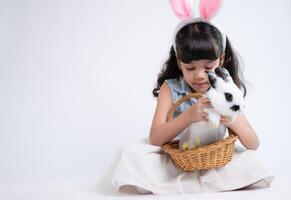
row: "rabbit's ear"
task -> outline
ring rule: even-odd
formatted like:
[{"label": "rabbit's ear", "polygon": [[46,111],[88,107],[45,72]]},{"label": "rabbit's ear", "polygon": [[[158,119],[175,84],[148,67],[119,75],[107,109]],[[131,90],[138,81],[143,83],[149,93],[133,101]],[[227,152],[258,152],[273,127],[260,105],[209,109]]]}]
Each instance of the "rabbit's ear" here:
[{"label": "rabbit's ear", "polygon": [[200,0],[199,10],[201,18],[205,21],[209,21],[217,12],[221,5],[222,0]]},{"label": "rabbit's ear", "polygon": [[175,14],[179,19],[184,20],[190,19],[192,16],[191,4],[190,4],[188,0],[169,0],[169,2]]}]

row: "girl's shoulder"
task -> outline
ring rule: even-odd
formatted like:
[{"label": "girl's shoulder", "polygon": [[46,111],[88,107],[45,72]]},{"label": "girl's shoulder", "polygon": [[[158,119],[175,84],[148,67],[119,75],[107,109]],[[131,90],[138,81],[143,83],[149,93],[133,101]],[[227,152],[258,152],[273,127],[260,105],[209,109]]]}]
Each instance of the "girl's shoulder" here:
[{"label": "girl's shoulder", "polygon": [[165,80],[165,81],[168,85],[172,93],[173,95],[173,93],[177,93],[184,94],[184,95],[190,92],[189,86],[188,86],[183,77],[177,77],[179,78],[174,78]]},{"label": "girl's shoulder", "polygon": [[[179,78],[168,79],[164,81],[168,84],[172,94],[172,102],[174,103],[181,98],[186,95],[190,93],[191,93],[190,87],[188,85],[183,77],[177,77]],[[175,112],[174,113],[174,117],[176,117],[180,114],[186,110],[193,104],[197,102],[197,100],[196,98],[192,98],[185,101],[177,107]]]}]

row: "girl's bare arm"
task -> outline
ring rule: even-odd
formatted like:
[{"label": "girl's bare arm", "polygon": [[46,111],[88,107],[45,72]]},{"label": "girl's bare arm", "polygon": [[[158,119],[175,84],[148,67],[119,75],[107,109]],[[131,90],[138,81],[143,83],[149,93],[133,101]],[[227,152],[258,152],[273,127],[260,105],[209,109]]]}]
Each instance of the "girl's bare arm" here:
[{"label": "girl's bare arm", "polygon": [[259,146],[259,139],[257,135],[252,127],[243,113],[239,113],[234,123],[230,124],[228,127],[238,135],[240,141],[243,145],[245,147],[248,149],[256,150]]},{"label": "girl's bare arm", "polygon": [[171,108],[173,103],[172,100],[172,95],[169,86],[164,82],[161,87],[158,97],[156,109],[153,119],[149,138],[150,144],[160,146],[167,142],[171,141],[174,138],[192,123],[196,121],[207,120],[207,113],[203,112],[203,108],[211,107],[209,100],[210,99],[204,98],[199,99],[198,102],[193,105],[188,109],[182,113],[177,117],[168,122],[166,120],[167,114]]},{"label": "girl's bare arm", "polygon": [[183,131],[184,128],[190,124],[190,122],[189,117],[188,117],[186,112],[185,112],[181,114],[177,117],[170,121],[171,122],[166,123],[166,120],[167,114],[170,109],[172,105],[172,97],[170,89],[168,85],[164,82],[161,87],[159,93],[159,95],[157,100],[157,104],[151,127],[150,134],[149,138],[150,144],[158,146],[160,146],[176,137],[177,134]]}]

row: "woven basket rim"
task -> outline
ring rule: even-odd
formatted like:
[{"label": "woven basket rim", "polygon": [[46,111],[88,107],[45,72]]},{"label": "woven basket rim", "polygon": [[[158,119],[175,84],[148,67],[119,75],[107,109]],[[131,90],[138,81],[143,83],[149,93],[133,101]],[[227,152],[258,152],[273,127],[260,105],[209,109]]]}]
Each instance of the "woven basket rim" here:
[{"label": "woven basket rim", "polygon": [[167,153],[171,152],[170,151],[174,153],[184,154],[188,154],[193,152],[198,153],[202,153],[215,150],[223,145],[230,144],[238,139],[238,136],[236,135],[231,134],[223,139],[210,144],[192,148],[193,149],[181,150],[178,148],[178,144],[179,140],[174,140],[163,145],[162,146],[162,150],[166,152]]}]

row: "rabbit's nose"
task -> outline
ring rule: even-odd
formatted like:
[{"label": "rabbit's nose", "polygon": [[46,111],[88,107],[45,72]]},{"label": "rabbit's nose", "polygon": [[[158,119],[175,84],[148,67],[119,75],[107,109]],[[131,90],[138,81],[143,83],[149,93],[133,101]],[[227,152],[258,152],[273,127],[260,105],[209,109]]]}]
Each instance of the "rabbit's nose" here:
[{"label": "rabbit's nose", "polygon": [[240,106],[238,105],[233,105],[231,108],[231,110],[235,111],[235,112],[240,110]]}]

